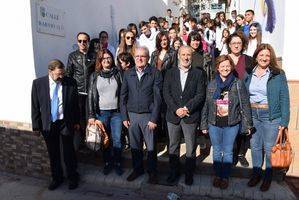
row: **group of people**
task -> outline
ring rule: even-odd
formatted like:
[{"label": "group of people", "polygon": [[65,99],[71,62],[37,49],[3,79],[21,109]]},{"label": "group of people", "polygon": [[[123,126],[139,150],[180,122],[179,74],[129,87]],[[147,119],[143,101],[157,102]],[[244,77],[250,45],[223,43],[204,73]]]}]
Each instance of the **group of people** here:
[{"label": "group of people", "polygon": [[[75,189],[78,185],[79,178],[73,140],[74,131],[80,131],[83,135],[87,125],[95,125],[107,131],[111,142],[108,148],[102,149],[104,163],[103,174],[107,175],[114,169],[119,176],[123,174],[121,158],[123,149],[122,134],[127,134],[131,150],[133,170],[126,181],[133,181],[144,174],[143,157],[144,142],[147,150],[147,160],[148,184],[158,184],[156,137],[160,134],[165,134],[168,138],[169,170],[168,183],[175,183],[181,175],[180,152],[181,134],[186,144],[186,151],[184,171],[186,185],[193,185],[193,174],[196,167],[196,139],[199,134],[209,135],[213,149],[214,186],[225,190],[229,185],[230,170],[235,161],[248,166],[248,162],[245,158],[246,144],[250,142],[253,170],[248,186],[253,188],[263,179],[260,190],[267,191],[271,185],[272,171],[270,160],[271,148],[275,143],[279,129],[287,128],[289,121],[289,96],[286,76],[277,64],[275,52],[270,44],[261,43],[260,24],[253,22],[254,12],[250,10],[246,11],[245,16],[232,13],[232,19],[226,21],[224,12],[218,13],[213,21],[206,12],[198,24],[195,18],[184,16],[178,18],[172,17],[171,10],[167,10],[167,17],[163,18],[151,17],[148,22],[143,21],[139,23],[140,36],[136,24],[130,23],[120,34],[119,46],[115,49],[108,41],[108,32],[102,31],[99,37],[91,40],[86,32],[77,33],[78,50],[70,53],[65,71],[63,62],[54,59],[48,65],[49,74],[32,82],[32,129],[41,132],[46,142],[51,165],[52,179],[48,189],[53,190],[60,186],[63,181],[63,174],[60,159],[60,140],[62,141],[64,160],[69,181],[69,189]],[[265,174],[262,169],[264,158],[266,165]],[[209,62],[210,68],[206,67]]]}]

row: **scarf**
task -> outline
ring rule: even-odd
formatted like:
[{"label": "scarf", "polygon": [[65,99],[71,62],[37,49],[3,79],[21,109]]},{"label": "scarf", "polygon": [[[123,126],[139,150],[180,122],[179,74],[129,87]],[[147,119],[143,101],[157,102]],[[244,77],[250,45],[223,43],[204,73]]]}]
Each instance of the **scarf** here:
[{"label": "scarf", "polygon": [[116,67],[112,67],[110,70],[106,70],[102,69],[99,73],[99,77],[100,75],[101,77],[110,79],[111,77],[116,75],[118,73],[118,69]]},{"label": "scarf", "polygon": [[221,96],[221,92],[226,88],[230,88],[230,87],[232,83],[235,79],[236,78],[234,74],[231,72],[228,76],[225,81],[222,81],[221,77],[220,77],[219,73],[216,73],[215,79],[216,81],[216,89],[213,95],[213,99],[215,99],[215,100],[220,98]]}]

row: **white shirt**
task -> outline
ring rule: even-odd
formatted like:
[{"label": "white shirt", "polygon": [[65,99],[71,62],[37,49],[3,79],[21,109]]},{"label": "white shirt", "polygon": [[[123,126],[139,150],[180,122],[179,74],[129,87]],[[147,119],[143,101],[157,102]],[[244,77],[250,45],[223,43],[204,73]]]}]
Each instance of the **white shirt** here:
[{"label": "white shirt", "polygon": [[249,40],[247,49],[246,50],[244,53],[247,55],[252,57],[257,47],[257,39],[255,38],[256,39]]},{"label": "white shirt", "polygon": [[63,105],[62,88],[62,84],[59,82],[56,83],[51,77],[50,75],[49,77],[50,94],[50,100],[52,101],[54,90],[56,86],[57,83],[58,85],[58,103],[59,101],[58,106],[59,104],[58,109],[58,117],[59,118],[56,118],[60,120],[64,118],[63,111]]},{"label": "white shirt", "polygon": [[191,65],[188,69],[181,67],[179,67],[180,73],[180,79],[182,91],[184,91],[185,86],[189,71],[189,70],[191,67]]},{"label": "white shirt", "polygon": [[147,47],[149,51],[149,55],[151,56],[152,52],[155,51],[156,47],[156,37],[159,32],[158,30],[157,32],[155,28],[151,28],[151,30],[150,28],[151,34],[149,38],[143,34],[140,36],[137,42],[139,47],[142,46],[143,46]]},{"label": "white shirt", "polygon": [[138,68],[136,68],[136,71],[139,82],[141,78],[144,74],[144,70],[145,72],[146,67],[142,70],[138,70]]}]

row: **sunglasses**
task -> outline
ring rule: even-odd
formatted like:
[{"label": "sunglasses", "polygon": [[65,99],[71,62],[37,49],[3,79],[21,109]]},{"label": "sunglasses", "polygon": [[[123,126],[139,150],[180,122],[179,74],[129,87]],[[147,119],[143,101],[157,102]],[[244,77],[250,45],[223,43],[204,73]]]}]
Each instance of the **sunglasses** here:
[{"label": "sunglasses", "polygon": [[126,38],[127,40],[131,39],[134,40],[136,38],[127,36]]},{"label": "sunglasses", "polygon": [[78,40],[78,43],[82,43],[86,44],[87,42],[87,40]]}]

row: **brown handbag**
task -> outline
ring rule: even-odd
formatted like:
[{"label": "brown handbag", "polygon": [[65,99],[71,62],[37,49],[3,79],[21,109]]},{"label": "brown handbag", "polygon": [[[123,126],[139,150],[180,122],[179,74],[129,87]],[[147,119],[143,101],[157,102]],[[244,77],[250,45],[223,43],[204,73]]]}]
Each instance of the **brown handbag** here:
[{"label": "brown handbag", "polygon": [[280,129],[278,134],[275,146],[272,147],[271,154],[271,164],[273,168],[289,168],[293,159],[293,153],[290,141],[289,142],[289,137],[288,130],[286,127],[284,130]]}]

